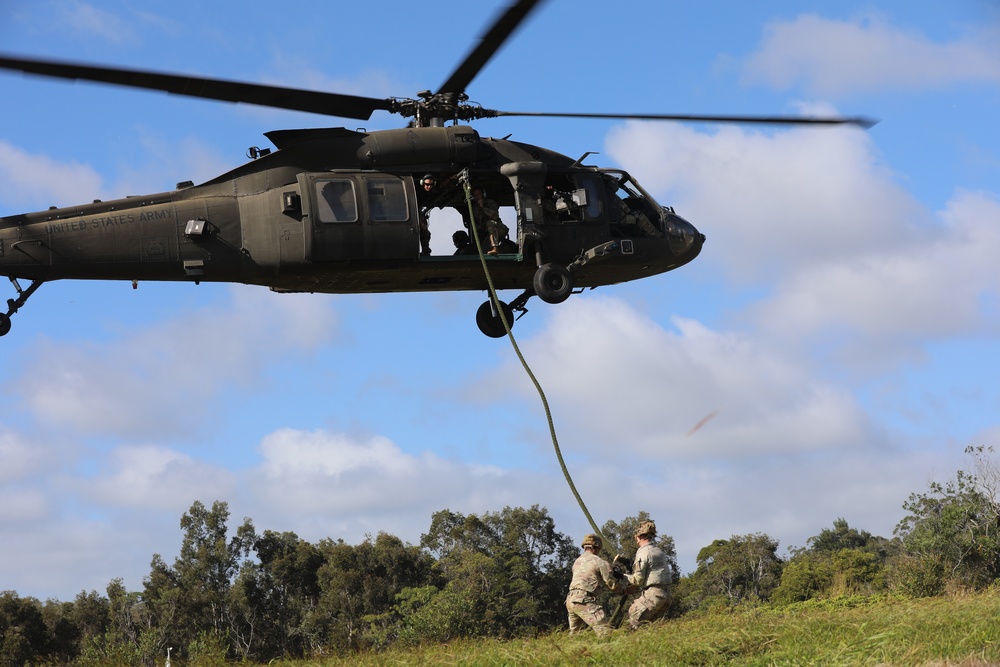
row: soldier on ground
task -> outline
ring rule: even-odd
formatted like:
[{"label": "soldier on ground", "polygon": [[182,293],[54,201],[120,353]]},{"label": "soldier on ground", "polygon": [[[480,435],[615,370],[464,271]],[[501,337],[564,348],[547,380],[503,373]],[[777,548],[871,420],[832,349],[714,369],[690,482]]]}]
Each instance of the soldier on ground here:
[{"label": "soldier on ground", "polygon": [[605,588],[617,592],[622,585],[614,575],[610,564],[599,556],[602,546],[600,538],[594,534],[587,534],[581,544],[583,552],[574,563],[572,569],[573,574],[568,595],[566,599],[570,635],[583,630],[588,626],[592,627],[598,636],[604,638],[610,636],[612,630],[603,607],[597,599],[598,592]]},{"label": "soldier on ground", "polygon": [[631,574],[627,575],[625,580],[628,584],[626,594],[639,594],[628,610],[630,628],[635,631],[641,624],[650,622],[660,617],[666,610],[671,597],[670,588],[672,582],[671,573],[665,553],[652,542],[656,536],[656,527],[654,521],[643,521],[638,527],[635,534],[639,547],[635,557]]}]

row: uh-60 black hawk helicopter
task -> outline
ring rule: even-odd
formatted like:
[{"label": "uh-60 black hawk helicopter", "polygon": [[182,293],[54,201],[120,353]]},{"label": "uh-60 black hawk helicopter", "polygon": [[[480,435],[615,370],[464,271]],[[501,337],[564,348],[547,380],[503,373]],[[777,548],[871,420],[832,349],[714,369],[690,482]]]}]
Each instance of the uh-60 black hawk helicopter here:
[{"label": "uh-60 black hawk helicopter", "polygon": [[[0,218],[0,274],[9,278],[17,294],[0,314],[0,336],[10,332],[11,317],[44,282],[62,279],[146,281],[235,282],[266,286],[278,292],[360,293],[488,289],[481,257],[485,256],[495,289],[523,290],[510,304],[489,297],[475,314],[478,327],[489,337],[506,335],[500,310],[510,325],[533,294],[549,303],[562,303],[573,291],[643,278],[676,269],[697,257],[706,238],[670,208],[662,207],[625,171],[589,166],[578,160],[535,145],[485,137],[461,121],[507,116],[537,116],[773,123],[872,124],[864,119],[644,114],[533,113],[491,110],[469,103],[465,90],[484,65],[541,0],[518,0],[500,13],[477,45],[436,92],[423,91],[414,99],[381,99],[0,55],[0,68],[31,74],[116,84],[222,101],[237,102],[364,120],[380,109],[413,119],[406,128],[366,132],[342,128],[283,130],[265,133],[278,150],[254,151],[248,163],[200,185],[179,183],[176,190]],[[428,255],[421,252],[422,208],[430,204],[418,184],[429,173],[453,190],[442,199],[461,212],[479,252],[461,255]],[[485,189],[499,207],[512,207],[517,215],[511,241],[494,254],[482,248],[483,223],[470,214],[463,181]],[[18,279],[32,281],[23,289]]]}]

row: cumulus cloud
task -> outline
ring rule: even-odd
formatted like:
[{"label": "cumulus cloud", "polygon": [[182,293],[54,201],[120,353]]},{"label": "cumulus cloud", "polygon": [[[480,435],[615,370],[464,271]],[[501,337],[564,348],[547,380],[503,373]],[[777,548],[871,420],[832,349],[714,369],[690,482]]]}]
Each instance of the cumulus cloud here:
[{"label": "cumulus cloud", "polygon": [[1000,82],[1000,50],[997,46],[998,27],[962,39],[944,43],[936,42],[915,30],[906,30],[893,25],[883,16],[870,14],[853,21],[842,21],[809,14],[786,21],[776,21],[767,26],[760,48],[748,57],[744,65],[743,80],[746,84],[763,84],[783,91],[799,84],[815,95],[834,96],[862,92],[894,90],[925,90],[965,83],[995,84]]},{"label": "cumulus cloud", "polygon": [[[564,501],[569,492],[542,473],[447,461],[427,449],[411,455],[383,435],[358,436],[330,431],[283,428],[268,434],[259,442],[259,458],[241,470],[225,469],[209,462],[215,453],[188,454],[160,445],[128,445],[88,455],[82,467],[97,471],[89,475],[64,462],[22,477],[24,484],[14,489],[6,483],[0,500],[19,503],[17,517],[0,510],[0,537],[8,547],[0,556],[0,589],[15,589],[24,594],[57,594],[60,599],[70,599],[80,588],[102,590],[113,577],[123,577],[133,590],[140,585],[152,554],[161,553],[169,563],[182,542],[178,521],[196,499],[207,505],[219,499],[229,504],[232,530],[247,516],[262,530],[292,531],[311,541],[342,538],[351,543],[361,542],[367,534],[387,531],[415,544],[430,524],[431,513],[444,509],[467,513],[497,511],[505,506],[552,505]],[[17,436],[5,437],[0,455],[21,450]],[[44,522],[31,532],[20,530],[27,522]]]},{"label": "cumulus cloud", "polygon": [[895,176],[877,157],[869,135],[857,129],[802,129],[774,132],[728,127],[713,131],[666,124],[627,123],[608,134],[608,152],[631,165],[631,171],[653,193],[667,192],[663,199],[707,235],[708,240],[699,262],[711,262],[737,281],[771,279],[817,262],[852,258],[870,250],[922,243],[929,216],[896,182]]},{"label": "cumulus cloud", "polygon": [[0,139],[0,198],[9,210],[4,213],[24,212],[15,209],[40,209],[51,205],[62,206],[91,201],[103,191],[102,177],[90,166],[74,162],[65,163],[43,155],[32,154]]},{"label": "cumulus cloud", "polygon": [[[921,244],[886,251],[860,254],[854,261],[822,264],[802,270],[795,279],[778,286],[774,295],[755,306],[756,316],[763,329],[793,337],[836,328],[853,330],[869,339],[939,339],[950,336],[996,332],[1000,326],[1000,314],[986,306],[1000,299],[1000,289],[995,280],[996,258],[1000,252],[1000,202],[986,194],[959,191],[940,216],[941,224]],[[767,326],[780,321],[781,327]]]},{"label": "cumulus cloud", "polygon": [[993,332],[999,324],[993,303],[998,299],[993,258],[1000,252],[999,210],[995,194],[958,190],[943,212],[928,211],[898,185],[896,176],[878,161],[869,135],[855,130],[797,130],[772,134],[732,128],[711,132],[636,123],[621,127],[608,138],[612,153],[629,156],[640,179],[655,191],[670,190],[680,212],[705,231],[709,240],[699,262],[712,264],[737,286],[757,285],[765,294],[742,312],[744,322],[771,338],[793,344],[828,344],[835,339],[839,362],[878,372],[888,364],[920,358],[922,344],[947,336]]},{"label": "cumulus cloud", "polygon": [[150,130],[138,129],[137,141],[142,150],[142,164],[121,163],[121,171],[112,182],[105,181],[89,164],[62,161],[45,155],[32,153],[0,139],[0,199],[8,210],[4,214],[25,212],[55,206],[71,206],[99,199],[117,199],[132,195],[166,191],[172,189],[178,181],[189,180],[202,183],[235,167],[235,163],[223,159],[202,141],[192,138],[168,142]]},{"label": "cumulus cloud", "polygon": [[[597,453],[611,445],[623,456],[652,460],[739,458],[793,451],[849,448],[870,441],[869,424],[864,412],[846,389],[818,379],[810,362],[772,347],[749,334],[715,331],[696,321],[674,317],[669,331],[625,303],[611,298],[573,299],[560,306],[546,330],[534,339],[521,343],[557,414],[572,416],[561,424],[573,442]],[[530,392],[520,367],[508,366],[503,379],[487,378],[485,384],[521,387]],[[689,437],[688,433],[707,415],[715,416]]]},{"label": "cumulus cloud", "polygon": [[336,319],[327,299],[310,295],[276,294],[261,288],[239,286],[231,288],[231,304],[189,313],[182,319],[164,322],[140,330],[124,332],[123,337],[101,343],[90,341],[68,347],[55,340],[43,340],[30,347],[16,365],[21,369],[20,400],[41,422],[89,433],[141,438],[152,431],[165,438],[191,432],[206,413],[216,393],[233,382],[246,384],[258,378],[262,368],[294,352],[309,353],[336,333]]},{"label": "cumulus cloud", "polygon": [[226,469],[206,464],[180,452],[160,446],[125,446],[113,450],[104,464],[104,471],[95,477],[86,479],[81,485],[81,491],[90,496],[97,505],[107,508],[126,508],[134,512],[164,510],[178,512],[188,509],[190,499],[213,497],[225,498],[233,494],[236,476]]},{"label": "cumulus cloud", "polygon": [[451,461],[427,451],[409,455],[385,436],[360,437],[326,431],[306,431],[285,427],[266,436],[260,446],[261,462],[248,473],[254,497],[247,502],[256,508],[253,513],[268,522],[289,524],[306,535],[327,535],[356,538],[368,532],[387,530],[413,541],[419,540],[419,530],[427,528],[432,512],[445,508],[466,512],[494,511],[508,504],[521,505],[524,497],[539,497],[534,493],[526,495],[537,476],[529,472]]},{"label": "cumulus cloud", "polygon": [[0,481],[5,483],[22,478],[44,467],[47,454],[39,447],[34,446],[14,432],[3,430],[0,426],[0,460],[3,464],[0,468]]}]

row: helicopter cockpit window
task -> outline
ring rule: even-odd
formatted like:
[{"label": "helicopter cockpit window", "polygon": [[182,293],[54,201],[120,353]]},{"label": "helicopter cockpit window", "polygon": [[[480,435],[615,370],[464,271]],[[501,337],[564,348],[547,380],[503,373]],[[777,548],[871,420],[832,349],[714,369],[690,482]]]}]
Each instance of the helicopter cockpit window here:
[{"label": "helicopter cockpit window", "polygon": [[402,181],[397,178],[372,178],[367,181],[367,191],[370,214],[372,222],[383,222],[406,221],[409,217],[406,196]]},{"label": "helicopter cockpit window", "polygon": [[358,208],[353,182],[348,179],[331,179],[329,180],[318,180],[315,185],[317,194],[317,217],[321,223],[337,223],[356,222],[358,218]]},{"label": "helicopter cockpit window", "polygon": [[605,172],[603,176],[604,180],[608,216],[611,222],[613,236],[630,238],[643,237],[662,238],[663,234],[660,210],[647,194],[624,172]]}]

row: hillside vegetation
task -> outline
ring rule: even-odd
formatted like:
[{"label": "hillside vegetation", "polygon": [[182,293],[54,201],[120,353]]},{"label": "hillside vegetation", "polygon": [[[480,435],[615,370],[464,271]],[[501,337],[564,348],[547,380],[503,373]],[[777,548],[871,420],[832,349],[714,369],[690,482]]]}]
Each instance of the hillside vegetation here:
[{"label": "hillside vegetation", "polygon": [[994,591],[973,595],[945,596],[915,600],[846,598],[821,602],[799,603],[780,608],[749,606],[706,614],[693,614],[656,624],[634,633],[619,629],[605,642],[592,633],[571,636],[560,631],[533,639],[508,640],[459,640],[448,644],[316,660],[277,662],[284,667],[307,667],[423,665],[577,665],[586,664],[639,665],[853,665],[916,666],[926,665],[975,667],[1000,664],[1000,592]]}]

